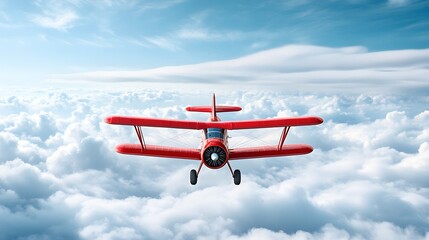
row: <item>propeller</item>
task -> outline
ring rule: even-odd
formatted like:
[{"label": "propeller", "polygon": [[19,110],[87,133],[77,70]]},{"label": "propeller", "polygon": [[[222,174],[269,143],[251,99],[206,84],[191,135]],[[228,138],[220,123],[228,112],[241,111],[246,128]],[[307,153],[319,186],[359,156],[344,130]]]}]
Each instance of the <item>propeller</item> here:
[{"label": "propeller", "polygon": [[220,147],[216,146],[210,146],[204,151],[203,158],[206,164],[212,167],[218,167],[224,164],[226,160],[226,154],[224,150]]}]

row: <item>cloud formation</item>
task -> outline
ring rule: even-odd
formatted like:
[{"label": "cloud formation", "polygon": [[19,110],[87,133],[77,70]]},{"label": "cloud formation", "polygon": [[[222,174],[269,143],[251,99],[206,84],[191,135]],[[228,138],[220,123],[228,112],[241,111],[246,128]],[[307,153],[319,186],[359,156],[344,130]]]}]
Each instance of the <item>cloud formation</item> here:
[{"label": "cloud formation", "polygon": [[222,85],[232,87],[244,85],[252,87],[273,89],[286,86],[293,91],[324,91],[328,92],[337,91],[357,93],[365,92],[382,93],[404,93],[423,94],[427,92],[429,88],[425,77],[429,75],[428,65],[429,61],[429,50],[425,49],[417,50],[398,50],[371,52],[362,47],[354,47],[334,48],[306,45],[289,45],[282,47],[263,51],[235,59],[180,66],[170,66],[145,70],[125,71],[98,71],[57,75],[51,79],[71,81],[122,82],[149,83],[185,83]]},{"label": "cloud formation", "polygon": [[[429,139],[427,97],[411,97],[380,95],[311,95],[274,92],[232,92],[218,94],[218,102],[243,106],[242,112],[221,114],[224,120],[260,118],[317,114],[325,118],[324,125],[292,129],[285,143],[309,143],[315,147],[315,152],[305,156],[232,162],[233,167],[242,169],[243,179],[241,186],[234,186],[229,172],[225,169],[215,171],[204,168],[198,184],[194,186],[189,185],[189,170],[197,167],[198,163],[191,161],[118,155],[114,151],[114,145],[123,142],[136,142],[136,138],[131,128],[107,125],[103,121],[104,116],[117,114],[204,120],[207,115],[184,112],[184,106],[210,101],[210,92],[171,92],[152,90],[133,92],[110,91],[98,92],[88,90],[77,93],[56,92],[19,95],[0,99],[0,206],[0,239],[22,238],[69,239],[194,239],[205,237],[216,239],[408,239],[428,239],[429,198],[427,190]],[[276,143],[280,134],[277,128],[264,132],[231,132],[231,144],[237,144],[243,140],[253,144]],[[172,144],[168,139],[181,132],[152,129],[143,129],[148,141],[159,144]],[[184,139],[182,144],[198,144],[198,134]],[[259,133],[261,140],[253,141]]]},{"label": "cloud formation", "polygon": [[53,9],[43,11],[43,14],[39,15],[36,15],[32,17],[32,21],[36,24],[42,26],[40,27],[50,28],[62,31],[66,31],[68,29],[72,28],[75,21],[79,19],[79,17],[73,10],[69,9],[61,9],[58,5],[58,8],[51,8]]}]

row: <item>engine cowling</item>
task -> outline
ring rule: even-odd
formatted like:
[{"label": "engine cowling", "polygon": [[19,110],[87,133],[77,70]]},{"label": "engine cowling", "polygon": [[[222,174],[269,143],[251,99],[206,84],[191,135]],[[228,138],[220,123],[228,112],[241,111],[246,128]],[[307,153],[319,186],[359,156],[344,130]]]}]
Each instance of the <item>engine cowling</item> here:
[{"label": "engine cowling", "polygon": [[224,144],[211,144],[209,143],[205,148],[202,154],[202,159],[205,165],[210,168],[219,168],[223,167],[226,163],[228,159],[228,153],[223,145]]}]

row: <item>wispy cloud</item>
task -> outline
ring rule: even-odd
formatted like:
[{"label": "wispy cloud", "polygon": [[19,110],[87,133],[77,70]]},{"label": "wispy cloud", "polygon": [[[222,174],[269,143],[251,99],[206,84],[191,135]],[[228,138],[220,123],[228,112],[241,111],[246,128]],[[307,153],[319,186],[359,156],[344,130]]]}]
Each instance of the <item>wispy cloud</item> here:
[{"label": "wispy cloud", "polygon": [[127,41],[133,44],[137,45],[141,47],[149,48],[150,46],[151,45],[147,43],[147,41],[141,39],[133,38],[129,38],[131,39],[127,39]]},{"label": "wispy cloud", "polygon": [[[429,59],[429,49],[415,50],[404,50],[369,52],[364,48],[360,47],[332,48],[306,45],[290,45],[279,48],[263,51],[236,59],[203,63],[191,65],[173,66],[137,71],[103,71],[58,75],[54,78],[66,80],[79,80],[109,82],[154,82],[175,83],[179,82],[198,83],[209,83],[225,85],[237,85],[244,84],[255,87],[262,86],[274,88],[287,85],[295,90],[324,91],[336,90],[361,92],[366,91],[424,91],[429,89],[429,83],[427,82]],[[162,38],[151,39],[153,44],[157,44],[175,50],[174,46],[170,46]]]},{"label": "wispy cloud", "polygon": [[265,47],[268,46],[269,43],[268,42],[258,41],[260,42],[255,42],[251,44],[250,48],[253,49],[260,49]]},{"label": "wispy cloud", "polygon": [[99,47],[103,48],[108,47],[112,47],[113,45],[114,40],[110,39],[107,39],[99,35],[93,35],[92,37],[84,39],[82,38],[77,39],[76,42],[78,44],[86,45],[95,47]]},{"label": "wispy cloud", "polygon": [[146,42],[150,43],[150,44],[158,47],[161,48],[175,52],[180,51],[181,49],[179,45],[173,40],[166,37],[156,36],[154,37],[145,37]]},{"label": "wispy cloud", "polygon": [[139,10],[142,11],[150,10],[163,9],[169,8],[181,3],[188,1],[186,0],[168,0],[154,1],[150,0],[152,1],[146,1],[142,3],[139,6]]},{"label": "wispy cloud", "polygon": [[70,9],[52,9],[50,10],[45,10],[42,15],[35,15],[31,18],[34,23],[38,25],[46,28],[50,28],[62,31],[66,31],[68,29],[72,28],[74,25],[75,21],[79,19],[79,17],[76,12]]},{"label": "wispy cloud", "polygon": [[244,35],[243,32],[239,31],[220,31],[212,30],[208,28],[192,27],[184,27],[175,33],[175,36],[181,39],[194,40],[218,41],[222,41],[242,39]]},{"label": "wispy cloud", "polygon": [[388,4],[391,6],[397,7],[402,6],[408,5],[410,2],[410,0],[388,0]]},{"label": "wispy cloud", "polygon": [[244,33],[240,31],[226,30],[218,30],[207,27],[204,23],[209,16],[214,13],[206,10],[206,11],[199,12],[191,16],[190,17],[187,23],[174,33],[173,32],[174,37],[181,39],[192,40],[218,41],[235,40],[239,39],[244,38]]},{"label": "wispy cloud", "polygon": [[130,43],[137,46],[149,49],[157,49],[155,48],[167,50],[173,52],[178,52],[183,50],[182,45],[182,41],[176,37],[171,35],[157,36],[144,36],[136,37],[124,38],[123,41]]}]

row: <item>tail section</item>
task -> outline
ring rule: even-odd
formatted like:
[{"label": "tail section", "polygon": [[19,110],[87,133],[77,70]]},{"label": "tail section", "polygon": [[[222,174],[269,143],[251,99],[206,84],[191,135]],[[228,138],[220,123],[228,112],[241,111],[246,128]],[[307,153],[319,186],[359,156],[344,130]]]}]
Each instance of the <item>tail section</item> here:
[{"label": "tail section", "polygon": [[215,93],[213,93],[212,102],[211,116],[211,120],[214,121],[218,121],[218,119],[216,115],[216,104]]},{"label": "tail section", "polygon": [[217,113],[220,112],[230,112],[239,111],[243,108],[236,106],[217,106],[216,103],[215,94],[213,94],[212,105],[213,106],[192,106],[186,107],[187,112],[188,111],[195,112],[200,112],[211,113],[211,119],[212,121],[216,121],[218,120]]}]

